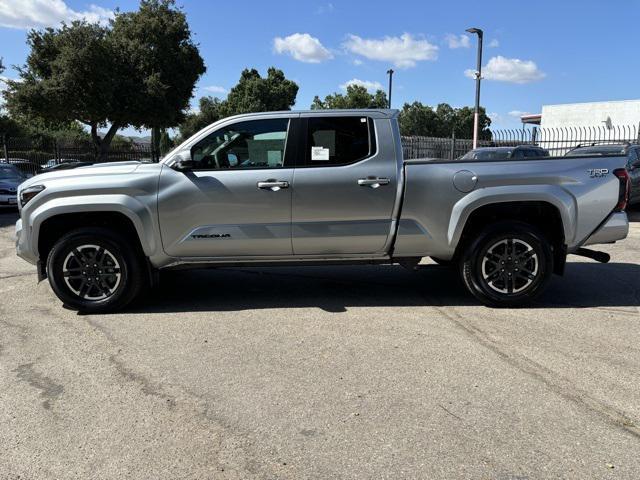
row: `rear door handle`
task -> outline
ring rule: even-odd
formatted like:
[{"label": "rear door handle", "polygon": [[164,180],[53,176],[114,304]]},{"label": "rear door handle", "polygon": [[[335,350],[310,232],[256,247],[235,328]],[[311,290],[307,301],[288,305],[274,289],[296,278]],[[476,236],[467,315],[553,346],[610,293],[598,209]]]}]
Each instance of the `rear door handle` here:
[{"label": "rear door handle", "polygon": [[273,179],[269,179],[265,181],[261,181],[257,183],[257,187],[261,189],[268,189],[272,191],[277,191],[281,189],[288,188],[290,183],[286,181],[280,181]]},{"label": "rear door handle", "polygon": [[358,186],[367,186],[373,188],[377,188],[383,185],[387,185],[390,183],[390,179],[388,178],[370,177],[358,179]]}]

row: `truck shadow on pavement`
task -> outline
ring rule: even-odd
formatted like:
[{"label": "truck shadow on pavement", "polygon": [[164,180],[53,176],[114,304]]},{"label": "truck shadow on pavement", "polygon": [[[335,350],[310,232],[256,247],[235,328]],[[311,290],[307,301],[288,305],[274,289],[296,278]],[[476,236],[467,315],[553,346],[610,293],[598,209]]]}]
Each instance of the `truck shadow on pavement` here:
[{"label": "truck shadow on pavement", "polygon": [[[455,269],[433,265],[415,272],[398,267],[380,266],[278,268],[226,268],[207,270],[165,272],[159,287],[130,309],[132,313],[159,313],[205,311],[234,311],[271,309],[318,308],[328,312],[344,312],[351,307],[473,306],[479,304],[465,289]],[[567,270],[564,277],[554,276],[547,290],[530,308],[640,307],[640,265],[621,263],[604,264],[577,262],[567,264]]]}]

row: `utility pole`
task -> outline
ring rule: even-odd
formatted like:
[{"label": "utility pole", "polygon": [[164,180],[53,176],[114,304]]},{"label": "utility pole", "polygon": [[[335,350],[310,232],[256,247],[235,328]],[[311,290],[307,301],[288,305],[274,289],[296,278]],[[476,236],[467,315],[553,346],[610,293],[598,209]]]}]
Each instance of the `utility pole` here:
[{"label": "utility pole", "polygon": [[481,71],[482,65],[483,32],[480,28],[476,28],[468,28],[466,31],[472,34],[476,34],[478,37],[477,64],[476,75],[476,86],[475,105],[474,118],[473,141],[473,149],[477,148],[479,129],[479,119],[480,97]]},{"label": "utility pole", "polygon": [[388,108],[391,108],[392,88],[392,79],[394,71],[393,69],[390,69],[386,72],[389,76],[388,96]]}]

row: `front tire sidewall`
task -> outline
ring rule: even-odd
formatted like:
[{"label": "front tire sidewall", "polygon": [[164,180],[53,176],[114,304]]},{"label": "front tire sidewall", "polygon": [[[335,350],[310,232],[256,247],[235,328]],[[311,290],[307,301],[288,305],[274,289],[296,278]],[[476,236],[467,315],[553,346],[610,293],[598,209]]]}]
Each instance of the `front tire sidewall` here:
[{"label": "front tire sidewall", "polygon": [[[132,268],[135,264],[135,258],[129,250],[120,246],[121,242],[104,231],[99,235],[82,232],[74,232],[62,238],[50,252],[47,263],[48,278],[54,292],[66,306],[83,312],[101,312],[119,308],[128,302],[131,284]],[[120,282],[117,288],[109,297],[99,300],[88,300],[80,297],[70,290],[64,279],[63,270],[65,258],[73,249],[86,244],[97,245],[106,249],[114,256],[120,265]]]},{"label": "front tire sidewall", "polygon": [[[543,291],[551,277],[553,270],[553,254],[548,241],[534,228],[527,225],[515,224],[498,225],[489,228],[475,240],[467,250],[461,265],[463,279],[470,292],[485,305],[497,307],[515,307],[529,303]],[[496,243],[505,239],[516,239],[524,241],[534,249],[538,257],[538,273],[532,283],[520,292],[510,294],[497,292],[490,287],[484,279],[482,273],[482,261],[489,248]]]}]

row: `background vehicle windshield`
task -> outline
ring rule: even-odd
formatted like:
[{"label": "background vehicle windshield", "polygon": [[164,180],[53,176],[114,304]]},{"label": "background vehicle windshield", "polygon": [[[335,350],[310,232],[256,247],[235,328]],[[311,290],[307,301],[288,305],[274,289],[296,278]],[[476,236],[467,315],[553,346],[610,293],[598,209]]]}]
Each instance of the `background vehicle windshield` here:
[{"label": "background vehicle windshield", "polygon": [[0,180],[10,180],[21,181],[27,179],[19,170],[14,167],[10,165],[0,165]]},{"label": "background vehicle windshield", "polygon": [[578,147],[568,152],[565,156],[597,155],[616,155],[614,154],[626,155],[625,146],[621,145],[597,145],[599,146]]},{"label": "background vehicle windshield", "polygon": [[474,159],[479,160],[497,160],[506,159],[510,158],[512,151],[511,149],[496,149],[486,148],[484,149],[473,150],[464,155],[461,159],[464,160]]}]

